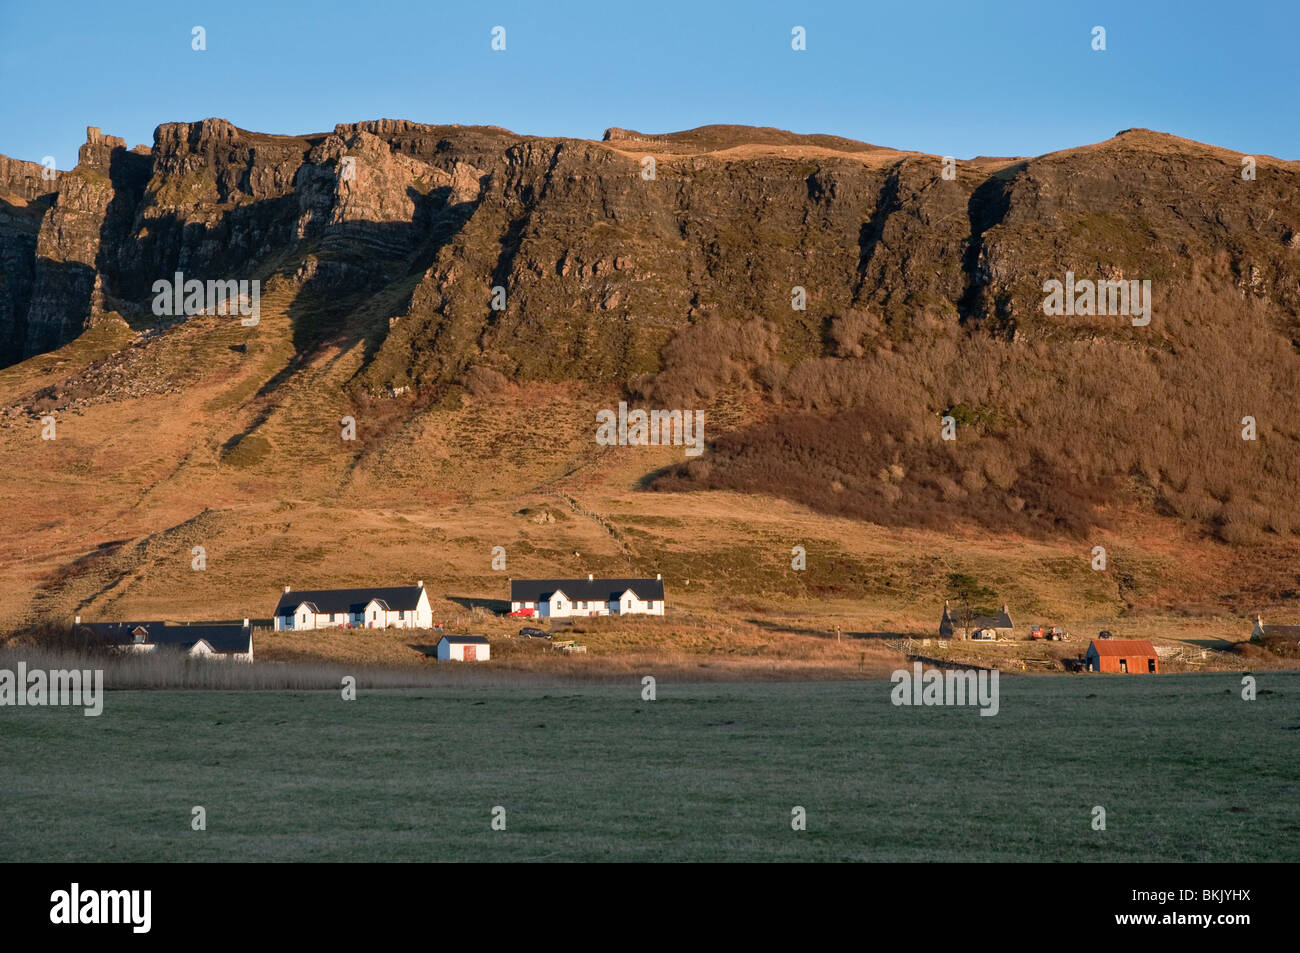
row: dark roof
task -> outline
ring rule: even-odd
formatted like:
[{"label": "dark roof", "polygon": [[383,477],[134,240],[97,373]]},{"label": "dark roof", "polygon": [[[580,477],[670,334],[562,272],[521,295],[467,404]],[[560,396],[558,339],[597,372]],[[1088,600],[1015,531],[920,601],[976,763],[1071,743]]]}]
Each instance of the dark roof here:
[{"label": "dark roof", "polygon": [[1276,637],[1292,639],[1300,639],[1300,625],[1291,625],[1261,624],[1262,637]]},{"label": "dark roof", "polygon": [[637,578],[597,578],[591,580],[585,579],[559,579],[511,580],[511,602],[546,602],[558,590],[563,591],[571,600],[587,602],[603,602],[616,601],[626,590],[632,590],[641,601],[662,601],[664,597],[663,581],[659,579]]},{"label": "dark roof", "polygon": [[109,642],[120,641],[129,641],[134,630],[139,627],[143,627],[147,630],[166,627],[166,621],[133,621],[131,622],[100,622],[80,623],[79,628],[87,630]]},{"label": "dark roof", "polygon": [[485,637],[481,636],[465,635],[444,635],[438,642],[446,641],[450,643],[483,644],[489,644],[489,640]]},{"label": "dark roof", "polygon": [[1140,657],[1156,657],[1155,648],[1149,640],[1124,639],[1096,640],[1090,643],[1089,650],[1095,651],[1098,656]]},{"label": "dark roof", "polygon": [[119,645],[134,644],[136,629],[143,627],[146,631],[145,644],[172,646],[188,651],[200,640],[205,640],[215,652],[223,654],[249,651],[252,630],[236,624],[208,624],[202,623],[169,625],[161,621],[101,623],[83,623],[81,628],[88,629],[111,644]]},{"label": "dark roof", "polygon": [[304,602],[311,604],[317,613],[360,612],[371,600],[378,600],[393,611],[407,611],[416,609],[423,589],[417,586],[291,591],[282,593],[274,614],[280,616],[290,615]]},{"label": "dark roof", "polygon": [[[966,628],[976,630],[986,628],[1004,628],[1009,629],[1014,628],[1005,603],[995,616],[979,616],[973,617],[968,621]],[[944,611],[940,626],[941,630],[959,624],[957,617],[951,614],[947,603],[945,603]]]},{"label": "dark roof", "polygon": [[1013,624],[1010,618],[1005,606],[994,616],[980,616],[973,619],[970,624],[970,628],[1013,628]]}]

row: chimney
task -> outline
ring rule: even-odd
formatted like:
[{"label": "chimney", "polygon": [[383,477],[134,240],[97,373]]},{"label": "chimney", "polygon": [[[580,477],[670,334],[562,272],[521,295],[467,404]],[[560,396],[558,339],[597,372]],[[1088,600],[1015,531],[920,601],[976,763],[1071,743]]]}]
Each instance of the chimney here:
[{"label": "chimney", "polygon": [[662,577],[660,573],[656,573],[656,580],[661,582],[662,578]]},{"label": "chimney", "polygon": [[423,580],[419,580],[417,583],[417,588],[423,589],[424,585]]},{"label": "chimney", "polygon": [[79,625],[81,624],[81,617],[78,615],[74,617],[74,624]]},{"label": "chimney", "polygon": [[285,593],[289,593],[291,591],[291,587],[289,585],[285,585],[284,587],[284,591]]},{"label": "chimney", "polygon": [[243,627],[245,628],[249,628],[250,626],[250,621],[247,617],[243,621]]},{"label": "chimney", "polygon": [[592,573],[588,573],[588,581],[590,582],[594,581],[594,577]]}]

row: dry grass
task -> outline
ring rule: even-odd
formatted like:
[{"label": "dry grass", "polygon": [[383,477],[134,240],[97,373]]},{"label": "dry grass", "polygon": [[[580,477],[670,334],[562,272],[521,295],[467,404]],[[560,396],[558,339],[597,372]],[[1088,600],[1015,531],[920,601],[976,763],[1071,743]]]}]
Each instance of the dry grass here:
[{"label": "dry grass", "polygon": [[[1300,424],[1280,411],[1300,386],[1300,367],[1284,316],[1232,289],[1231,274],[1204,274],[1166,289],[1150,334],[1139,338],[1129,329],[1071,327],[1072,339],[1057,339],[1066,329],[1041,330],[1038,341],[927,334],[894,342],[885,322],[856,310],[830,321],[826,354],[775,372],[768,367],[774,344],[750,333],[763,348],[745,353],[731,339],[738,325],[706,321],[689,327],[665,352],[666,368],[641,386],[645,394],[711,398],[720,384],[762,379],[774,382],[768,414],[751,426],[716,437],[709,456],[679,465],[654,485],[662,489],[732,489],[793,499],[822,511],[886,525],[943,527],[961,519],[1001,532],[1078,537],[1112,522],[1108,508],[1163,514],[1230,545],[1294,544],[1300,528],[1293,502]],[[956,420],[957,440],[941,440],[940,417]],[[1259,439],[1242,440],[1242,417],[1256,419]]]},{"label": "dry grass", "polygon": [[[425,581],[435,602],[434,617],[493,638],[500,670],[569,672],[646,670],[670,663],[705,676],[880,671],[879,664],[849,633],[933,634],[950,574],[967,574],[1010,604],[1015,620],[1114,629],[1116,621],[1165,626],[1169,638],[1244,638],[1255,610],[1284,623],[1297,600],[1293,539],[1265,529],[1265,549],[1230,547],[1177,517],[1160,515],[1122,497],[1094,501],[1099,524],[1079,539],[993,523],[945,502],[936,527],[874,525],[805,499],[797,481],[779,489],[794,500],[731,490],[646,493],[646,476],[684,461],[681,448],[607,448],[594,445],[594,409],[614,405],[619,395],[561,383],[512,386],[443,406],[422,406],[404,397],[357,404],[346,386],[362,364],[362,345],[313,351],[288,378],[276,379],[293,359],[285,293],[269,292],[246,352],[231,352],[231,328],[210,321],[176,329],[165,342],[165,357],[207,370],[177,393],[124,396],[56,412],[59,438],[43,442],[34,416],[0,416],[0,466],[15,477],[0,484],[8,531],[0,541],[0,622],[9,627],[41,619],[266,618],[285,584],[299,588]],[[519,623],[470,613],[469,605],[507,598],[509,577],[663,572],[673,613],[663,622],[594,628],[578,637],[591,647],[587,657],[543,655],[507,641]],[[258,657],[286,661],[321,653],[350,665],[429,665],[397,634],[259,634]],[[908,455],[929,452],[913,421],[899,429],[890,453],[879,425],[848,460],[849,474],[875,466],[900,493],[932,494]],[[95,363],[85,337],[55,353],[0,372],[0,398],[12,404]],[[739,423],[772,413],[757,372],[739,389],[731,371],[702,381]],[[1000,471],[993,432],[957,459],[992,484],[1026,479],[1027,470]],[[1179,445],[1173,435],[1140,429],[1106,438],[1129,454],[1163,454],[1174,467]],[[269,450],[234,467],[226,454],[243,433],[264,439]],[[1082,420],[1030,388],[1042,422]],[[966,396],[977,430],[980,410],[1000,405],[1015,382],[997,386],[998,400]],[[881,357],[883,391],[907,386],[900,364]],[[1107,546],[1111,569],[1093,574],[1087,560],[1092,544]],[[358,417],[357,445],[338,439],[342,414]],[[1159,405],[1133,427],[1173,426]],[[968,360],[995,362],[1003,345],[987,344]],[[492,547],[506,547],[508,571],[491,570]],[[789,567],[795,544],[807,548],[808,570]],[[195,545],[206,547],[207,570],[190,569]],[[1204,468],[1210,480],[1224,478],[1228,460]],[[760,352],[733,349],[728,360],[744,362]],[[834,647],[834,626],[846,633],[844,647]],[[227,401],[233,387],[250,399]],[[1270,463],[1260,479],[1278,478]]]}]

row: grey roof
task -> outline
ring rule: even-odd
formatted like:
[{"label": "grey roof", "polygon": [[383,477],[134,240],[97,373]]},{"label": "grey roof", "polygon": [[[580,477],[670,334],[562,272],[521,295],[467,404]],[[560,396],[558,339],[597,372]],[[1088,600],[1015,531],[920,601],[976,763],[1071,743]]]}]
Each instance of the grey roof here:
[{"label": "grey roof", "polygon": [[587,602],[610,602],[618,599],[629,589],[642,601],[662,601],[664,597],[663,581],[659,579],[637,578],[597,578],[591,579],[558,579],[512,580],[510,602],[547,602],[558,589],[572,600]]},{"label": "grey roof", "polygon": [[[980,616],[972,617],[966,625],[967,629],[976,630],[986,628],[1004,628],[1009,629],[1014,628],[1005,603],[995,616]],[[951,629],[959,624],[958,619],[951,614],[946,602],[940,625],[940,631]]]},{"label": "grey roof", "polygon": [[310,604],[316,613],[360,613],[371,600],[377,600],[391,611],[408,611],[416,609],[423,589],[418,586],[290,591],[282,594],[275,611],[276,616],[291,615],[304,602]]},{"label": "grey roof", "polygon": [[1277,637],[1293,639],[1300,639],[1300,625],[1261,624],[1262,637]]},{"label": "grey roof", "polygon": [[169,625],[162,621],[138,621],[134,622],[83,623],[81,627],[89,630],[110,644],[125,645],[134,643],[136,630],[143,627],[146,631],[145,644],[178,647],[188,652],[199,640],[205,640],[215,652],[222,654],[248,652],[251,639],[251,629],[235,624],[210,624],[202,623]]},{"label": "grey roof", "polygon": [[479,644],[489,644],[489,640],[485,637],[481,636],[465,635],[444,635],[438,642],[446,641],[450,643]]},{"label": "grey roof", "polygon": [[995,616],[981,616],[974,618],[971,622],[971,628],[983,628],[987,627],[996,628],[1013,628],[1013,624],[1004,605]]}]

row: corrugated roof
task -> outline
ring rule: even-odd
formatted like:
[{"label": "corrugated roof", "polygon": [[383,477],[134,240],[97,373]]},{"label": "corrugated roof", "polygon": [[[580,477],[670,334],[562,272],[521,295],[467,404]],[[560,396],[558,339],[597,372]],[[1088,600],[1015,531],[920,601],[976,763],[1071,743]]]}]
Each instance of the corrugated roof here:
[{"label": "corrugated roof", "polygon": [[1120,656],[1124,657],[1145,656],[1155,657],[1157,653],[1152,643],[1148,640],[1123,639],[1125,640],[1109,639],[1107,640],[1095,640],[1091,642],[1090,649],[1094,649],[1099,656]]},{"label": "corrugated roof", "polygon": [[637,578],[596,578],[592,580],[584,579],[557,579],[511,580],[511,602],[546,602],[557,591],[563,591],[571,600],[587,602],[615,602],[629,589],[642,601],[662,601],[664,597],[663,581],[659,579]]},{"label": "corrugated roof", "polygon": [[481,636],[463,635],[444,635],[439,641],[445,641],[449,643],[464,644],[489,644],[489,640],[485,637]]},{"label": "corrugated roof", "polygon": [[290,615],[304,602],[309,603],[317,613],[335,613],[360,612],[373,600],[378,600],[393,611],[410,611],[416,609],[423,589],[418,586],[290,591],[282,594],[274,614],[280,616]]}]

